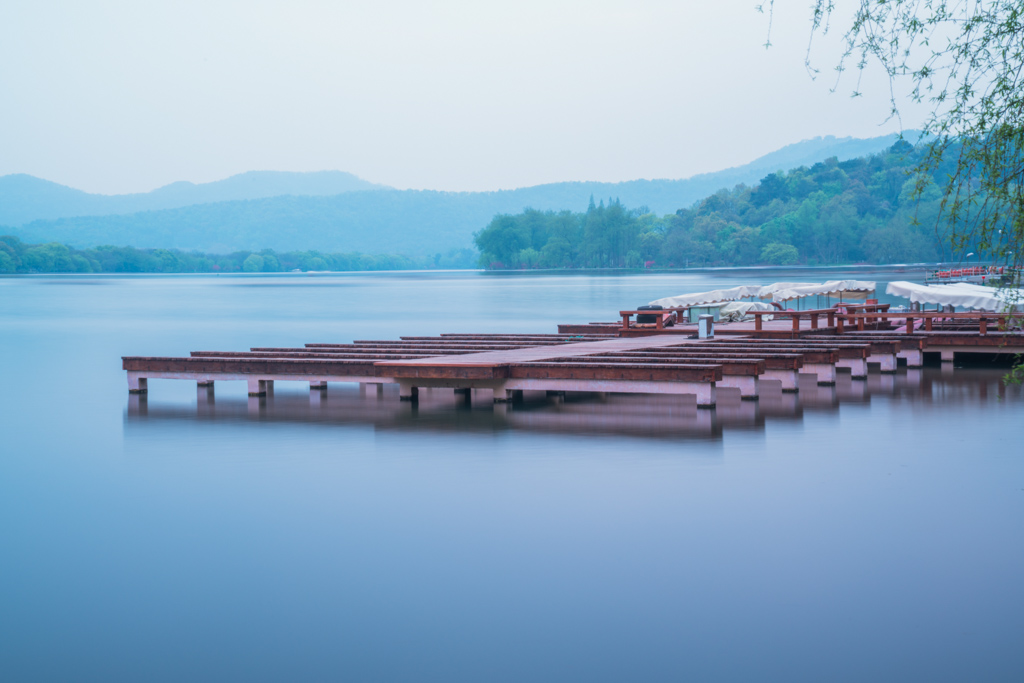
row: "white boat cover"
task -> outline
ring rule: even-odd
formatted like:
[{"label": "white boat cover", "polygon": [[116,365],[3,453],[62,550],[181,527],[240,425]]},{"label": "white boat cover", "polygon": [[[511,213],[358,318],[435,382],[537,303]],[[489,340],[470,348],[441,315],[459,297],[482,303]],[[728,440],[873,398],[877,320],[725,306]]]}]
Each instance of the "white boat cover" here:
[{"label": "white boat cover", "polygon": [[936,285],[926,285],[904,281],[896,281],[888,284],[886,294],[910,299],[912,303],[933,304],[944,306],[951,305],[971,309],[1001,312],[1011,307],[1015,310],[1021,310],[1024,297],[1022,290],[1014,288],[999,289],[971,283],[955,283]]},{"label": "white boat cover", "polygon": [[[720,312],[720,320],[728,322],[733,322],[752,319],[754,316],[747,315],[751,311],[768,311],[777,310],[771,304],[760,302],[731,302],[721,307]],[[761,320],[770,321],[774,317],[770,315],[768,316],[763,316]]]},{"label": "white boat cover", "polygon": [[805,286],[812,283],[802,282],[777,282],[772,284],[761,287],[757,293],[757,297],[761,299],[771,299],[774,293],[778,291],[790,289],[796,287]]},{"label": "white boat cover", "polygon": [[685,307],[732,301],[743,298],[756,296],[759,290],[758,286],[739,286],[730,288],[663,298],[650,302],[650,305],[658,305],[668,308]]},{"label": "white boat cover", "polygon": [[[762,298],[767,298],[765,291],[770,289],[769,295],[773,301],[780,302],[812,296],[825,296],[853,300],[860,300],[865,299],[876,291],[876,282],[870,281],[844,280],[835,280],[822,283],[777,283],[761,289],[758,295]],[[790,285],[786,287],[776,287],[780,284]]]}]

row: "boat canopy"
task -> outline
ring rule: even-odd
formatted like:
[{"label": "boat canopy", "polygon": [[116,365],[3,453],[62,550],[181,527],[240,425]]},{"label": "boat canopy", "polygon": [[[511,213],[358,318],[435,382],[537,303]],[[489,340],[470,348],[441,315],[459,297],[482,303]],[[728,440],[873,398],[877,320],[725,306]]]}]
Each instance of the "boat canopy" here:
[{"label": "boat canopy", "polygon": [[[754,316],[748,315],[752,311],[776,311],[775,307],[771,304],[760,302],[732,302],[724,305],[720,310],[720,320],[727,322],[739,321],[752,319]],[[773,319],[772,314],[761,318],[765,321],[769,321]]]},{"label": "boat canopy", "polygon": [[777,282],[759,288],[756,296],[761,299],[771,299],[774,293],[778,291],[790,289],[796,287],[805,286],[812,283],[800,282]]},{"label": "boat canopy", "polygon": [[936,285],[926,285],[903,281],[896,281],[888,284],[886,294],[910,299],[912,303],[933,304],[991,311],[1003,311],[1012,306],[1014,310],[1021,310],[1024,293],[1021,289],[1011,288],[999,289],[965,282]]},{"label": "boat canopy", "polygon": [[650,302],[650,305],[659,305],[665,308],[671,308],[697,306],[703,304],[709,304],[733,301],[744,298],[758,296],[759,286],[739,286],[731,288],[667,297]]},{"label": "boat canopy", "polygon": [[770,298],[776,302],[780,302],[812,296],[824,296],[860,300],[865,299],[876,291],[876,282],[870,281],[844,280],[834,280],[821,283],[777,283],[763,287],[758,292],[759,298],[765,299]]}]

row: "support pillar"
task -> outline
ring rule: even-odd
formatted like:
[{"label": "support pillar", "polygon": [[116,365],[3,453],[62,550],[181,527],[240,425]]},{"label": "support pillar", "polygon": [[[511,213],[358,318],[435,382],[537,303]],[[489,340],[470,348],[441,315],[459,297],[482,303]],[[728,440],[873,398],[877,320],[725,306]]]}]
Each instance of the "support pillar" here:
[{"label": "support pillar", "polygon": [[138,373],[129,371],[127,374],[128,385],[130,394],[143,394],[148,392],[148,381],[146,377],[139,376]]},{"label": "support pillar", "polygon": [[940,353],[941,362],[946,363],[953,363],[955,359],[955,352],[952,350],[941,350]]},{"label": "support pillar", "polygon": [[786,370],[770,369],[765,371],[760,377],[760,381],[768,380],[771,381],[780,381],[782,386],[782,391],[786,393],[795,393],[799,391],[797,372],[796,370]]},{"label": "support pillar", "polygon": [[800,374],[816,374],[817,384],[822,385],[834,385],[836,380],[835,364],[830,363],[805,363],[802,369],[804,371]]},{"label": "support pillar", "polygon": [[406,381],[399,381],[399,396],[401,401],[417,401],[418,399],[419,388]]},{"label": "support pillar", "polygon": [[851,378],[855,380],[864,380],[867,376],[867,360],[862,358],[860,359],[845,359],[841,360],[836,363],[836,368],[849,368],[851,371]]},{"label": "support pillar", "polygon": [[248,389],[248,396],[253,397],[265,396],[267,393],[267,382],[268,381],[254,378],[247,379]]},{"label": "support pillar", "polygon": [[923,367],[923,352],[919,349],[907,349],[899,352],[898,357],[906,360],[908,368],[918,368]]},{"label": "support pillar", "polygon": [[758,400],[759,396],[758,389],[758,377],[754,376],[739,376],[731,375],[723,377],[721,381],[716,383],[718,387],[726,387],[740,389],[741,400]]},{"label": "support pillar", "polygon": [[708,383],[699,383],[695,388],[695,394],[698,408],[710,409],[715,408],[716,402],[716,382],[710,382]]},{"label": "support pillar", "polygon": [[502,389],[494,389],[494,403],[505,403],[522,402],[522,390]]},{"label": "support pillar", "polygon": [[327,386],[327,382],[322,380],[315,380],[310,382],[310,388],[311,392],[316,391],[326,391],[328,387]]},{"label": "support pillar", "polygon": [[880,367],[880,372],[888,374],[896,373],[897,368],[896,355],[894,354],[874,354],[868,357],[868,363],[878,363]]}]

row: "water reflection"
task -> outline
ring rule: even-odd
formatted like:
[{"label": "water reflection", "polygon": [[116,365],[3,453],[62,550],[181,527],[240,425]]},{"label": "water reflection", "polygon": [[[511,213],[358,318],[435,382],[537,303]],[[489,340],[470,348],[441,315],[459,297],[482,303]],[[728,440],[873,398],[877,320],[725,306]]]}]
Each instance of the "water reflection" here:
[{"label": "water reflection", "polygon": [[157,421],[251,422],[312,423],[344,425],[371,425],[374,429],[437,432],[498,432],[517,430],[574,435],[608,435],[662,439],[721,439],[726,430],[763,430],[768,420],[799,422],[807,410],[816,413],[837,413],[844,404],[869,404],[874,397],[924,404],[975,404],[1006,398],[1008,390],[1001,381],[1001,370],[961,369],[951,373],[939,368],[903,369],[895,374],[870,373],[866,380],[855,380],[847,373],[838,374],[836,385],[817,385],[813,380],[801,384],[799,393],[782,392],[775,384],[763,383],[759,401],[741,401],[737,392],[722,390],[715,410],[698,409],[691,398],[674,396],[548,392],[526,392],[514,403],[494,403],[490,390],[456,391],[449,389],[421,389],[417,403],[400,402],[396,385],[332,385],[326,390],[301,391],[299,385],[271,387],[263,397],[217,399],[213,386],[198,386],[195,405],[151,403],[145,394],[128,396],[126,424],[141,426]]}]

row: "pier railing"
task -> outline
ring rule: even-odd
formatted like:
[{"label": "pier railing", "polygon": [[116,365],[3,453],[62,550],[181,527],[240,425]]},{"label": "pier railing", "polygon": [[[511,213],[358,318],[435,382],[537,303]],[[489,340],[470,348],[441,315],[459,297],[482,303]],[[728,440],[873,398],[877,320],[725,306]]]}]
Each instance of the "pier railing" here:
[{"label": "pier railing", "polygon": [[[823,317],[828,327],[835,327],[838,316],[848,315],[852,312],[873,313],[884,313],[889,310],[890,304],[869,303],[871,304],[843,304],[841,308],[811,309],[798,311],[788,310],[750,311],[746,314],[754,317],[755,331],[763,331],[763,316],[771,316],[775,319],[791,319],[793,332],[801,330],[801,321],[809,320],[811,329],[819,329]],[[665,319],[673,313],[678,316],[687,311],[689,307],[648,310],[628,310],[618,312],[622,320],[622,329],[626,330],[630,329],[632,316],[651,315],[657,318],[653,324],[654,329],[661,330],[665,328]],[[869,315],[868,322],[878,322]]]},{"label": "pier railing", "polygon": [[990,322],[1006,327],[1005,323],[1011,320],[1021,318],[1021,314],[986,312],[904,311],[906,312],[864,313],[851,313],[841,314],[837,320],[837,333],[842,334],[848,322],[851,326],[855,326],[857,331],[864,331],[866,322],[881,320],[890,321],[898,320],[903,322],[896,327],[906,326],[906,333],[910,334],[915,331],[915,321],[922,320],[924,331],[933,332],[933,323],[936,319],[943,320],[955,320],[977,321],[979,334],[983,336],[988,333],[988,326]]}]

